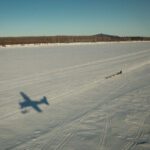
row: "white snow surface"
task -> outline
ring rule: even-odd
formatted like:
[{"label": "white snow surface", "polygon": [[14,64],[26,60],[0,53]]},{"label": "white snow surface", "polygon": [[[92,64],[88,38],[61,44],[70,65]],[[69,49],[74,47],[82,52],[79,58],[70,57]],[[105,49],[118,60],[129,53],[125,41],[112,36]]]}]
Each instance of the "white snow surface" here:
[{"label": "white snow surface", "polygon": [[[89,150],[150,150],[150,42],[114,43],[109,43],[81,44],[52,46],[48,45],[34,46],[0,48],[0,150]],[[33,100],[39,101],[44,95],[50,104],[49,106],[43,104],[37,106],[43,111],[40,113],[31,107],[25,108],[27,113],[23,113],[18,103],[23,100],[19,92],[23,92]],[[119,72],[121,69],[124,73],[105,80],[105,77]]]}]

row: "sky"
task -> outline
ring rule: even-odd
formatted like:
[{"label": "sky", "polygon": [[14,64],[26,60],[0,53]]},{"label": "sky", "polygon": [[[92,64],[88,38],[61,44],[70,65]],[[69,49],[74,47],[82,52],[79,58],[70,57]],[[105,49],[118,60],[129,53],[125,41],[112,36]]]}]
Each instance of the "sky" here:
[{"label": "sky", "polygon": [[150,0],[0,0],[0,37],[7,36],[37,36],[60,35],[92,35],[100,33],[115,35],[126,36],[150,36]]}]

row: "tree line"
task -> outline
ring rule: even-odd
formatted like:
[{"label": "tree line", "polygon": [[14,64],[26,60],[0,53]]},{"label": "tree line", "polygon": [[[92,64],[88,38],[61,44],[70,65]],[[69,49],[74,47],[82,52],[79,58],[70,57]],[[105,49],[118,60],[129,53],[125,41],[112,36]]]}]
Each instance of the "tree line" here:
[{"label": "tree line", "polygon": [[45,36],[27,37],[0,37],[0,45],[3,46],[7,45],[22,44],[20,45],[29,44],[34,44],[51,43],[66,43],[83,42],[101,42],[106,41],[104,42],[115,41],[150,41],[150,37],[123,37],[107,35],[101,34],[97,34],[99,35],[85,36]]}]

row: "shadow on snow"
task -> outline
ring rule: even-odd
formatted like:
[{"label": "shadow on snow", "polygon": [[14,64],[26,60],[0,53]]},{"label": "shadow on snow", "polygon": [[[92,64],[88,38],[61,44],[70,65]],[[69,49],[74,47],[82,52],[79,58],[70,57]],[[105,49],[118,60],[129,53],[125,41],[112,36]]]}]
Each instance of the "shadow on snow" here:
[{"label": "shadow on snow", "polygon": [[38,101],[37,101],[30,99],[30,97],[26,94],[24,92],[20,92],[20,94],[23,98],[24,101],[19,102],[20,108],[22,112],[22,113],[26,113],[29,112],[25,109],[28,107],[31,107],[36,111],[40,113],[41,112],[43,111],[39,108],[38,104],[39,105],[44,104],[49,105],[47,98],[45,96],[41,99]]}]

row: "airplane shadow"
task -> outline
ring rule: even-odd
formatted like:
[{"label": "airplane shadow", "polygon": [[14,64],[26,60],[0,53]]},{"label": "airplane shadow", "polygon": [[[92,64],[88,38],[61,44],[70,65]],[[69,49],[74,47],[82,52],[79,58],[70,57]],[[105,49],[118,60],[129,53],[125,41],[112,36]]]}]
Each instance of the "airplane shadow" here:
[{"label": "airplane shadow", "polygon": [[37,112],[41,113],[42,111],[40,107],[38,106],[42,104],[49,105],[49,103],[46,97],[44,95],[39,101],[33,100],[26,94],[24,92],[20,92],[21,97],[22,95],[23,101],[19,102],[20,108],[22,113],[27,113],[29,110],[26,108],[31,107],[32,108]]}]

